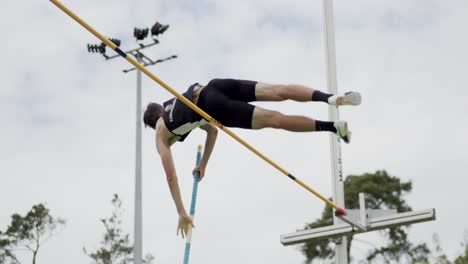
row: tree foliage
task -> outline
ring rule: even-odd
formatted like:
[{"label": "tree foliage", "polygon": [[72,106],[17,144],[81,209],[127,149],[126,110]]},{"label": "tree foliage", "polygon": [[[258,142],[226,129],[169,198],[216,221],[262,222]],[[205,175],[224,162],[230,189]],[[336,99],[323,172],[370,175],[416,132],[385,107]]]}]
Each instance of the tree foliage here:
[{"label": "tree foliage", "polygon": [[468,264],[468,234],[466,231],[465,233],[464,242],[462,243],[461,244],[464,250],[464,252],[459,256],[455,259],[454,264]]},{"label": "tree foliage", "polygon": [[0,263],[8,263],[15,264],[20,263],[16,257],[14,253],[15,247],[15,241],[9,237],[1,231],[0,232]]},{"label": "tree foliage", "polygon": [[[132,263],[132,257],[133,247],[130,242],[129,235],[122,230],[122,222],[121,218],[123,212],[121,200],[116,193],[111,201],[114,209],[110,218],[100,220],[103,224],[105,228],[105,232],[101,243],[101,247],[95,251],[88,253],[84,247],[84,252],[92,259],[94,264],[125,264]],[[145,264],[151,264],[154,259],[152,255],[147,255],[143,261]]]},{"label": "tree foliage", "polygon": [[438,234],[434,234],[433,236],[433,240],[434,248],[432,252],[432,263],[441,264],[451,264],[450,260],[448,258],[445,253],[444,253],[440,244],[440,240]]},{"label": "tree foliage", "polygon": [[10,224],[5,232],[0,231],[0,263],[10,263],[14,264],[21,263],[14,253],[19,250],[27,250],[32,252],[33,256],[32,262],[35,264],[40,247],[54,235],[65,225],[65,220],[58,218],[54,218],[50,213],[49,209],[43,204],[33,205],[31,210],[24,216],[17,214],[12,215]]},{"label": "tree foliage", "polygon": [[[411,208],[402,197],[411,191],[412,185],[411,181],[406,182],[402,182],[399,178],[389,175],[385,170],[359,175],[349,175],[344,182],[345,196],[345,203],[347,208],[359,208],[358,192],[366,193],[366,208],[373,209],[396,209],[400,212],[410,211]],[[393,261],[401,262],[405,259],[417,260],[420,262],[427,262],[427,255],[430,251],[425,244],[414,245],[409,241],[407,231],[409,227],[403,226],[386,229],[382,232],[389,242],[388,245],[375,249],[368,254],[367,261],[372,262],[378,261],[387,263]],[[315,259],[330,259],[334,257],[333,240],[315,240],[307,242],[301,249],[306,258],[306,262],[310,263]],[[333,224],[333,213],[331,208],[327,206],[324,210],[320,219],[306,225],[305,229],[310,229]],[[349,252],[353,238],[352,234],[348,238],[347,251]]]}]

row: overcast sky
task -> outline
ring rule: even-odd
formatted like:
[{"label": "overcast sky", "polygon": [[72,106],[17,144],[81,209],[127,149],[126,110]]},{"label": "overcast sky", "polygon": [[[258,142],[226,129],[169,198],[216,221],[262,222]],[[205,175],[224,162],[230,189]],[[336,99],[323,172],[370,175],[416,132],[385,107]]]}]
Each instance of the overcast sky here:
[{"label": "overcast sky", "polygon": [[[3,55],[0,65],[2,80],[0,91],[0,157],[2,169],[0,199],[0,231],[6,228],[13,213],[25,213],[36,203],[46,203],[53,215],[68,219],[65,230],[47,243],[39,252],[38,263],[87,263],[91,260],[83,254],[82,248],[98,248],[104,229],[99,219],[110,216],[112,194],[118,193],[125,203],[124,229],[133,234],[133,221],[135,118],[135,72],[123,74],[121,70],[130,67],[126,61],[119,59],[110,62],[95,54],[87,54],[86,44],[100,42],[48,1],[7,1],[2,4],[0,14],[3,36],[0,45]],[[355,90],[363,94],[363,104],[356,108],[341,108],[341,119],[348,120],[353,133],[353,143],[342,146],[344,175],[357,174],[385,169],[391,174],[413,182],[413,190],[406,200],[415,210],[436,208],[438,221],[413,225],[410,237],[413,242],[431,242],[433,233],[439,233],[443,249],[452,257],[461,252],[460,243],[468,227],[467,194],[468,147],[467,98],[468,37],[466,33],[468,3],[464,0],[365,0],[341,1],[335,0],[335,13],[339,91]],[[150,27],[156,20],[171,27],[160,39],[161,44],[145,53],[155,59],[177,54],[179,58],[150,68],[152,72],[181,93],[193,82],[207,83],[212,78],[232,77],[275,83],[300,83],[326,91],[322,6],[322,1],[237,0],[159,1],[132,0],[71,1],[65,0],[64,4],[105,35],[122,39],[122,50],[136,47],[132,35],[134,26]],[[283,247],[279,240],[281,234],[291,232],[320,217],[324,204],[221,132],[199,191],[191,258],[192,263],[302,263],[304,258],[296,247]],[[185,241],[175,235],[178,217],[154,145],[154,131],[147,129],[143,130],[144,252],[154,254],[158,264],[182,262]],[[293,133],[268,129],[258,131],[232,130],[299,178],[326,196],[331,197],[331,171],[328,133]],[[204,142],[204,131],[197,130],[182,144],[175,144],[173,151],[185,206],[189,209],[192,183],[191,171],[195,162],[196,146]],[[329,117],[326,104],[282,102],[258,104],[264,107],[290,114],[301,114],[325,120]],[[167,100],[172,96],[145,76],[142,103]],[[360,260],[372,247],[368,243],[355,241],[352,257]],[[358,236],[362,240],[382,245],[377,233]],[[27,263],[32,258],[28,252],[20,256]]]}]

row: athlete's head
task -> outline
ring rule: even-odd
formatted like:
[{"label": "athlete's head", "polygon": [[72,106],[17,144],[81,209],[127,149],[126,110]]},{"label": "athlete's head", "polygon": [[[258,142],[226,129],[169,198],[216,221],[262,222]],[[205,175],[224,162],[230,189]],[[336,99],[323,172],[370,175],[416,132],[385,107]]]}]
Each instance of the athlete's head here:
[{"label": "athlete's head", "polygon": [[164,109],[160,104],[154,103],[150,103],[148,104],[143,117],[143,120],[146,126],[149,126],[155,129],[155,126],[157,121],[162,115],[164,111]]}]

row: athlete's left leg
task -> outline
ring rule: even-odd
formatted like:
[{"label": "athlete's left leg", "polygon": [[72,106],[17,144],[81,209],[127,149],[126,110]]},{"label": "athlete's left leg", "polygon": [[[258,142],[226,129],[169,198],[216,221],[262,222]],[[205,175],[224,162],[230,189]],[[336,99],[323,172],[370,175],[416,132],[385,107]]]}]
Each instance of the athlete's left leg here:
[{"label": "athlete's left leg", "polygon": [[301,132],[316,131],[316,120],[304,116],[290,115],[285,115],[277,111],[268,110],[257,106],[254,109],[252,117],[252,129],[272,128],[283,129],[290,131],[297,132]]},{"label": "athlete's left leg", "polygon": [[318,90],[315,90],[306,86],[293,84],[289,85],[277,84],[270,84],[258,82],[255,87],[255,95],[257,101],[277,101],[292,100],[300,102],[315,101],[319,101],[338,106],[345,105],[359,105],[361,102],[361,97],[359,93],[353,92],[348,92],[343,95],[335,95],[324,93]]}]

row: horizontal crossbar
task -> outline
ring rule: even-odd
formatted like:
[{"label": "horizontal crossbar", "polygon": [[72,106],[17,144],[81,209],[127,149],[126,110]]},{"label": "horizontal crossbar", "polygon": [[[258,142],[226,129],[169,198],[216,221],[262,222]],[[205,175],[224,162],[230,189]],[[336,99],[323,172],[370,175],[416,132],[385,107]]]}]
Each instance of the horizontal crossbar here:
[{"label": "horizontal crossbar", "polygon": [[[281,243],[286,246],[305,242],[316,239],[322,239],[340,237],[352,234],[366,233],[346,223],[299,231],[281,236]],[[421,211],[400,213],[393,215],[378,217],[368,219],[367,232],[379,230],[392,227],[406,225],[436,220],[435,209],[427,209]]]}]

